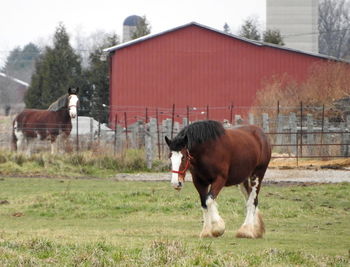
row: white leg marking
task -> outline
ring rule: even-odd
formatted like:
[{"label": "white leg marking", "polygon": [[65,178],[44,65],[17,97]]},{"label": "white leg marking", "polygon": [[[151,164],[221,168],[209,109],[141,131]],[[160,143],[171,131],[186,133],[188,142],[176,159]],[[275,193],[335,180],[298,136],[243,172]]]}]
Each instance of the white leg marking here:
[{"label": "white leg marking", "polygon": [[203,212],[203,227],[202,231],[200,235],[200,237],[212,237],[211,231],[212,225],[211,227],[211,222],[209,214],[208,209],[203,208],[202,210]]},{"label": "white leg marking", "polygon": [[17,145],[17,149],[19,152],[22,148],[23,151],[24,139],[25,139],[24,135],[22,131],[17,129],[18,125],[17,121],[15,121],[14,126],[14,133],[16,137],[17,141],[16,140]]},{"label": "white leg marking", "polygon": [[222,218],[219,215],[216,202],[212,197],[208,197],[207,201],[206,199],[206,204],[208,208],[209,217],[211,221],[212,222],[216,222],[220,220]]},{"label": "white leg marking", "polygon": [[254,202],[257,195],[257,190],[259,182],[256,179],[256,183],[252,188],[252,192],[251,192],[248,197],[248,193],[243,184],[240,184],[240,188],[242,192],[246,199],[246,204],[247,212],[245,220],[243,224],[238,231],[236,235],[237,237],[254,238],[258,238],[262,237],[265,231],[264,223],[257,207],[255,207]]},{"label": "white leg marking", "polygon": [[220,216],[218,211],[216,201],[210,196],[209,196],[206,201],[207,208],[208,210],[208,214],[211,224],[211,232],[214,237],[216,237],[220,236],[224,233],[225,229],[225,224],[223,220]]},{"label": "white leg marking", "polygon": [[247,210],[247,214],[244,223],[244,225],[250,224],[254,224],[255,218],[256,208],[254,204],[254,201],[257,195],[257,188],[259,183],[257,179],[256,181],[256,184],[252,187],[252,191],[250,194],[246,203]]}]

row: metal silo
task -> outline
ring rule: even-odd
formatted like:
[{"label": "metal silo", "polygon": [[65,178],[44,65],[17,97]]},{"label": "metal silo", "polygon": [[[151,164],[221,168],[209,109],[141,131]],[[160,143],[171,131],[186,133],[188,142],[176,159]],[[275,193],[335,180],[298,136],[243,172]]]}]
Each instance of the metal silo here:
[{"label": "metal silo", "polygon": [[266,10],[266,29],[279,29],[284,39],[285,46],[295,49],[311,52],[318,53],[318,0],[266,0],[267,5]]}]

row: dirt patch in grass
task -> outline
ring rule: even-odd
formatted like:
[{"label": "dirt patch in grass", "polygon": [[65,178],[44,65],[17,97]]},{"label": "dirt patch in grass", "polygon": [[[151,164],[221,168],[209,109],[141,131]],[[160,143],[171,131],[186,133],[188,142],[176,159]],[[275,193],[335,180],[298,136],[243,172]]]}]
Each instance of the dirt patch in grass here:
[{"label": "dirt patch in grass", "polygon": [[269,168],[288,169],[298,168],[303,169],[333,169],[346,170],[350,170],[350,158],[332,159],[299,159],[298,161],[294,158],[275,158],[277,159],[272,159],[269,165]]}]

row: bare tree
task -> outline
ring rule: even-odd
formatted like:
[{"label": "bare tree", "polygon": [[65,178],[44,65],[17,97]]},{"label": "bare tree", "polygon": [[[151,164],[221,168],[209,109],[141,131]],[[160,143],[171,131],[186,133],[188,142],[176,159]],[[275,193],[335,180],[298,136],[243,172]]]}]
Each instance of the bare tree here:
[{"label": "bare tree", "polygon": [[319,52],[324,54],[338,58],[343,58],[350,57],[350,4],[349,0],[321,0],[319,7]]}]

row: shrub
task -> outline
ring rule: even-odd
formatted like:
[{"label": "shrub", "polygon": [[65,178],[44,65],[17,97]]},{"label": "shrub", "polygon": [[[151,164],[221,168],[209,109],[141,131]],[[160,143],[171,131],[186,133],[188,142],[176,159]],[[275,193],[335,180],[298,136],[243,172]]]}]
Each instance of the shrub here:
[{"label": "shrub", "polygon": [[[280,106],[291,107],[287,112],[295,112],[299,111],[299,106],[300,102],[303,102],[304,106],[320,106],[325,105],[329,107],[327,116],[333,117],[337,117],[341,116],[339,111],[335,108],[334,103],[335,101],[345,97],[350,97],[350,68],[348,64],[336,62],[330,62],[326,64],[315,64],[310,69],[306,79],[302,82],[298,82],[292,77],[287,74],[275,75],[265,81],[262,90],[257,91],[254,106],[252,110],[253,113],[259,113],[263,112],[270,114],[276,110],[271,109],[271,104],[275,106],[279,100]],[[317,114],[317,111],[312,112]]]}]

